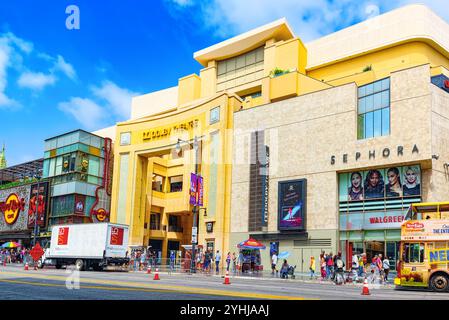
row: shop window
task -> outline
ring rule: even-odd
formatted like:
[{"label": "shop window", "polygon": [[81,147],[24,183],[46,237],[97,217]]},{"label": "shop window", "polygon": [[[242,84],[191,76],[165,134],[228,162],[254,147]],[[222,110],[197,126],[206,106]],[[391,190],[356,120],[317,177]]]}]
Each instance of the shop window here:
[{"label": "shop window", "polygon": [[214,242],[212,241],[208,241],[206,244],[206,250],[210,252],[214,252]]},{"label": "shop window", "polygon": [[160,192],[164,192],[163,189],[165,178],[159,175],[153,174],[152,185],[152,190],[155,191]]},{"label": "shop window", "polygon": [[150,218],[150,230],[160,230],[160,213],[151,213]]},{"label": "shop window", "polygon": [[390,131],[390,79],[386,78],[360,87],[358,89],[358,120],[357,133],[358,139],[364,139],[382,136],[389,135]]},{"label": "shop window", "polygon": [[170,192],[180,192],[182,191],[183,183],[183,176],[175,176],[169,178],[170,184]]},{"label": "shop window", "polygon": [[403,258],[406,263],[422,263],[424,260],[424,244],[422,243],[405,243],[404,246],[404,256]]}]

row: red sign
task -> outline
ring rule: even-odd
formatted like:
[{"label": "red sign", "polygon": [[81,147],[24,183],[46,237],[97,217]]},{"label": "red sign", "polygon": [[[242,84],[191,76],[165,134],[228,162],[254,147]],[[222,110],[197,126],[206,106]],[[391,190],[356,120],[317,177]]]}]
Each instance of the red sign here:
[{"label": "red sign", "polygon": [[101,208],[96,211],[93,212],[93,215],[95,215],[98,221],[102,222],[106,220],[106,219],[109,215],[109,214],[105,209]]},{"label": "red sign", "polygon": [[25,200],[23,198],[21,199],[15,194],[10,194],[6,200],[5,202],[0,202],[0,211],[4,213],[5,222],[10,225],[13,225],[17,220],[21,211],[24,211],[25,204]]},{"label": "red sign", "polygon": [[400,216],[394,216],[376,217],[370,217],[369,220],[370,224],[375,224],[394,223],[398,223],[403,222],[404,218],[402,215]]},{"label": "red sign", "polygon": [[422,229],[424,228],[424,224],[417,222],[413,223],[407,223],[406,226],[407,229]]},{"label": "red sign", "polygon": [[123,245],[123,243],[124,229],[122,228],[115,227],[111,227],[111,233],[110,244],[113,245]]},{"label": "red sign", "polygon": [[60,229],[59,227],[58,240],[58,245],[67,245],[68,243],[69,227],[61,227]]},{"label": "red sign", "polygon": [[444,86],[445,88],[449,88],[449,80],[444,80]]},{"label": "red sign", "polygon": [[30,255],[32,256],[34,261],[36,261],[40,259],[44,253],[44,252],[42,248],[38,242],[30,251]]}]

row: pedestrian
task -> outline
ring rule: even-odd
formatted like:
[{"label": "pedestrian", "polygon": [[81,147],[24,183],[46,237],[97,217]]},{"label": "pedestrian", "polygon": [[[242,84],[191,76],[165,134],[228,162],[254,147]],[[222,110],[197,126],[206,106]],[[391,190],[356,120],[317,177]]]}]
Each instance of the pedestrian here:
[{"label": "pedestrian", "polygon": [[238,271],[243,273],[243,265],[244,259],[243,254],[240,250],[239,255],[237,261],[237,267]]},{"label": "pedestrian", "polygon": [[218,249],[215,256],[215,257],[216,274],[219,274],[219,267],[221,259],[221,255]]},{"label": "pedestrian", "polygon": [[337,255],[335,255],[334,260],[334,275],[333,279],[335,280],[337,284],[341,283],[345,283],[344,272],[345,264],[342,257],[341,251],[338,251]]},{"label": "pedestrian", "polygon": [[203,253],[201,249],[197,254],[197,264],[196,269],[200,271],[202,270]]},{"label": "pedestrian", "polygon": [[280,277],[283,278],[288,278],[288,270],[289,266],[287,261],[285,258],[284,261],[281,267],[280,273]]},{"label": "pedestrian", "polygon": [[310,278],[313,279],[314,277],[315,272],[316,268],[315,258],[316,257],[312,256],[310,258],[310,264],[309,268],[311,275],[310,273]]},{"label": "pedestrian", "polygon": [[389,260],[387,256],[385,256],[385,260],[384,258],[382,265],[383,263],[384,275],[384,281],[387,282],[388,282],[388,276],[390,268],[390,264]]},{"label": "pedestrian", "polygon": [[233,265],[232,270],[234,274],[236,271],[236,260],[237,258],[235,252],[233,252],[232,257],[232,261]]},{"label": "pedestrian", "polygon": [[134,271],[138,271],[140,268],[140,258],[141,254],[140,251],[137,251],[135,256],[134,265]]},{"label": "pedestrian", "polygon": [[276,268],[277,263],[278,259],[278,257],[276,251],[274,251],[272,256],[271,259],[271,265],[272,273],[270,274],[274,275],[276,273],[277,276],[278,270]]},{"label": "pedestrian", "polygon": [[174,270],[175,257],[175,253],[174,250],[171,250],[170,255],[170,271],[173,272]]},{"label": "pedestrian", "polygon": [[382,254],[379,254],[376,262],[376,266],[379,271],[380,281],[383,282],[384,278],[384,274]]},{"label": "pedestrian", "polygon": [[325,256],[325,252],[321,252],[323,253],[320,256],[320,260],[321,276],[322,280],[326,279],[327,276],[326,271],[326,265]]},{"label": "pedestrian", "polygon": [[334,266],[333,255],[331,251],[327,256],[326,265],[326,270],[327,278],[333,278],[333,271],[334,273],[333,266]]},{"label": "pedestrian", "polygon": [[365,253],[362,253],[359,258],[358,262],[359,266],[359,276],[362,277],[364,272],[364,267],[365,263],[366,255]]},{"label": "pedestrian", "polygon": [[227,268],[226,270],[229,272],[229,269],[231,261],[231,254],[229,251],[226,258]]},{"label": "pedestrian", "polygon": [[144,269],[145,268],[146,254],[144,251],[141,255],[140,260],[140,270]]},{"label": "pedestrian", "polygon": [[359,258],[356,252],[353,254],[352,261],[352,265],[351,267],[353,280],[357,281],[359,268]]}]

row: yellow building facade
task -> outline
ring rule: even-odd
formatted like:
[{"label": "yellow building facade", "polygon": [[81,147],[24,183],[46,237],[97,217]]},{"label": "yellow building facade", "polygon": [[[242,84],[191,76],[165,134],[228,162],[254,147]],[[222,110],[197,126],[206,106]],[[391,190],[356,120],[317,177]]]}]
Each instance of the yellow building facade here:
[{"label": "yellow building facade", "polygon": [[[449,41],[440,34],[427,36],[413,27],[398,29],[395,23],[399,24],[411,14],[426,11],[424,19],[430,19],[444,30],[449,29],[443,19],[435,20],[432,12],[425,7],[417,5],[403,8],[376,18],[377,24],[368,21],[306,44],[294,34],[284,18],[194,53],[194,58],[204,67],[198,73],[178,79],[177,103],[165,106],[165,111],[117,124],[116,129],[113,188],[111,211],[111,222],[130,224],[130,245],[151,246],[161,252],[161,257],[167,257],[169,250],[181,250],[182,245],[191,245],[193,220],[192,207],[189,203],[190,174],[195,171],[195,163],[199,162],[199,173],[204,179],[204,210],[200,210],[198,217],[198,244],[204,249],[235,252],[234,244],[230,245],[232,168],[233,158],[233,119],[236,112],[352,83],[361,86],[388,77],[394,72],[428,64],[432,75],[449,75]],[[133,99],[133,106],[143,110],[151,101],[142,96]],[[195,137],[200,141],[199,156],[194,153],[193,142]],[[181,139],[182,151],[176,150],[177,140]]]}]

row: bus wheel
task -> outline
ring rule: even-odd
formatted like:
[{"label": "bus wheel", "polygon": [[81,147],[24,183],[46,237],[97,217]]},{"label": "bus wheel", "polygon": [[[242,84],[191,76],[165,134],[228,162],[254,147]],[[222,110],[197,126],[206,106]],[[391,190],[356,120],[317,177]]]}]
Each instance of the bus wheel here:
[{"label": "bus wheel", "polygon": [[447,276],[443,274],[437,274],[431,277],[430,283],[433,290],[439,292],[444,292],[448,290],[449,288],[449,280]]}]

